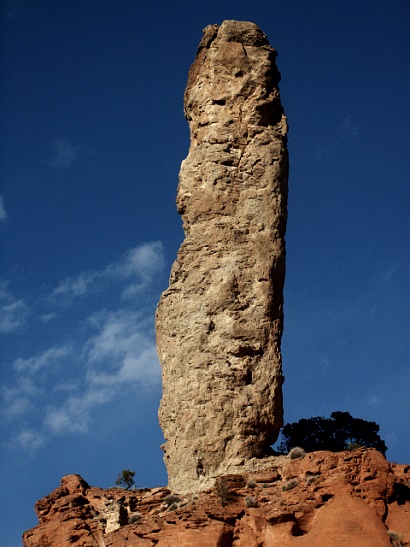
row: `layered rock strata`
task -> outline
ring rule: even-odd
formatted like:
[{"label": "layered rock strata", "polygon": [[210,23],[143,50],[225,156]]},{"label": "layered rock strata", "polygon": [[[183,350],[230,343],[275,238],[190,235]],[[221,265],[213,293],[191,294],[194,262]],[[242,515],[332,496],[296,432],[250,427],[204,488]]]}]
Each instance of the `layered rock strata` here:
[{"label": "layered rock strata", "polygon": [[163,374],[163,392],[158,416],[166,441],[163,447],[170,488],[178,492],[199,490],[208,487],[216,476],[237,470],[250,458],[265,456],[276,439],[283,420],[281,355],[280,350],[283,319],[283,289],[285,270],[285,247],[284,240],[287,212],[288,156],[286,146],[287,121],[281,105],[278,86],[280,75],[275,63],[276,53],[261,30],[251,22],[224,21],[221,26],[214,25],[206,27],[190,72],[185,93],[185,115],[189,123],[191,139],[188,157],[181,164],[176,207],[182,216],[185,237],[171,272],[169,288],[162,294],[157,311],[157,346]]},{"label": "layered rock strata", "polygon": [[60,487],[35,504],[40,525],[24,533],[23,542],[24,547],[62,547],[75,545],[79,547],[175,547],[275,547],[301,547],[346,545],[357,547],[388,547],[394,545],[410,545],[410,466],[390,463],[374,449],[361,449],[351,452],[332,453],[320,452],[307,454],[303,459],[290,460],[288,456],[248,462],[244,474],[224,476],[225,495],[220,487],[194,495],[172,495],[164,488],[135,491],[127,491],[117,488],[105,490],[90,486],[77,475],[63,477]]}]

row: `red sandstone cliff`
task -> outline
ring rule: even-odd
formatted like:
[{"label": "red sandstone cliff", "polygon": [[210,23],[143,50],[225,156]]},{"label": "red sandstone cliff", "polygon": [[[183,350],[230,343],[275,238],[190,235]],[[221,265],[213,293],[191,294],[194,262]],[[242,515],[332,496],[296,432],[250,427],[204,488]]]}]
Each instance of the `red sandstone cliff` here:
[{"label": "red sandstone cliff", "polygon": [[38,526],[23,534],[24,547],[64,547],[70,545],[85,547],[220,547],[321,546],[378,547],[410,544],[410,466],[390,463],[374,449],[360,449],[352,452],[333,453],[324,451],[307,454],[304,458],[291,460],[284,456],[250,462],[248,472],[241,475],[227,475],[220,486],[201,493],[177,496],[165,488],[131,491],[114,488],[106,490],[89,486],[79,475],[70,475],[62,478],[60,487],[38,502],[35,507],[39,520]]}]

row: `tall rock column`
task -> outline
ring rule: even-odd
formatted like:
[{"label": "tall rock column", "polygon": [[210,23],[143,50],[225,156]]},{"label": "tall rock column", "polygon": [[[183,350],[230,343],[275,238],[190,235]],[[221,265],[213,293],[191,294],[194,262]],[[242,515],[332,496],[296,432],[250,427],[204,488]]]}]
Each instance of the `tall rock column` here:
[{"label": "tall rock column", "polygon": [[166,441],[163,447],[170,487],[173,491],[184,492],[207,488],[219,474],[237,471],[250,458],[263,457],[275,441],[283,421],[281,356],[280,349],[283,321],[283,289],[285,270],[285,232],[287,212],[288,159],[286,145],[287,122],[280,101],[278,85],[280,75],[275,64],[276,52],[269,44],[265,35],[254,23],[225,21],[220,25],[207,26],[190,71],[185,96],[185,115],[190,125],[191,141],[188,155],[181,165],[177,201],[178,211],[182,215],[185,237],[171,272],[169,288],[162,294],[157,311],[157,347],[163,375],[163,392],[159,412],[159,419]]}]

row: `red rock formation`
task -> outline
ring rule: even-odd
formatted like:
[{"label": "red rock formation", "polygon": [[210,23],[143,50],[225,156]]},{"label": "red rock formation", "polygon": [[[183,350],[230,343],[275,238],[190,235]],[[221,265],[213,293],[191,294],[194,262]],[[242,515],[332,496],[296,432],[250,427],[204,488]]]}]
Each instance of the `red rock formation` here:
[{"label": "red rock formation", "polygon": [[[238,475],[227,475],[217,487],[205,492],[180,496],[170,496],[169,490],[162,488],[134,491],[127,491],[117,488],[105,490],[90,486],[78,475],[63,477],[60,487],[35,504],[40,524],[23,535],[24,547],[62,547],[74,545],[80,547],[189,547],[274,547],[311,546],[330,547],[341,545],[359,547],[384,547],[410,544],[410,466],[390,463],[374,449],[360,449],[352,452],[333,453],[319,452],[307,454],[303,459],[292,460],[284,456],[250,461],[246,474]],[[394,544],[389,538],[388,532],[398,538]]]}]

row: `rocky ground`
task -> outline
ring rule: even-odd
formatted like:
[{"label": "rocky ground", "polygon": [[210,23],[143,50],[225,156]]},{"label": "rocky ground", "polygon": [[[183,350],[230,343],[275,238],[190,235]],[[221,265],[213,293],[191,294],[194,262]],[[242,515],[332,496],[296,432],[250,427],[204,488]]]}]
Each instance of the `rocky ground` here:
[{"label": "rocky ground", "polygon": [[118,488],[104,489],[89,486],[79,475],[70,475],[62,478],[60,487],[38,502],[35,507],[39,520],[38,526],[24,533],[23,540],[24,547],[64,547],[70,545],[85,547],[205,547],[336,546],[373,547],[410,545],[410,465],[390,464],[377,450],[360,448],[351,452],[332,453],[324,451],[307,454],[304,458],[290,459],[287,455],[251,461],[242,474],[222,476],[213,488],[203,492],[181,495],[162,488],[129,491]]}]

